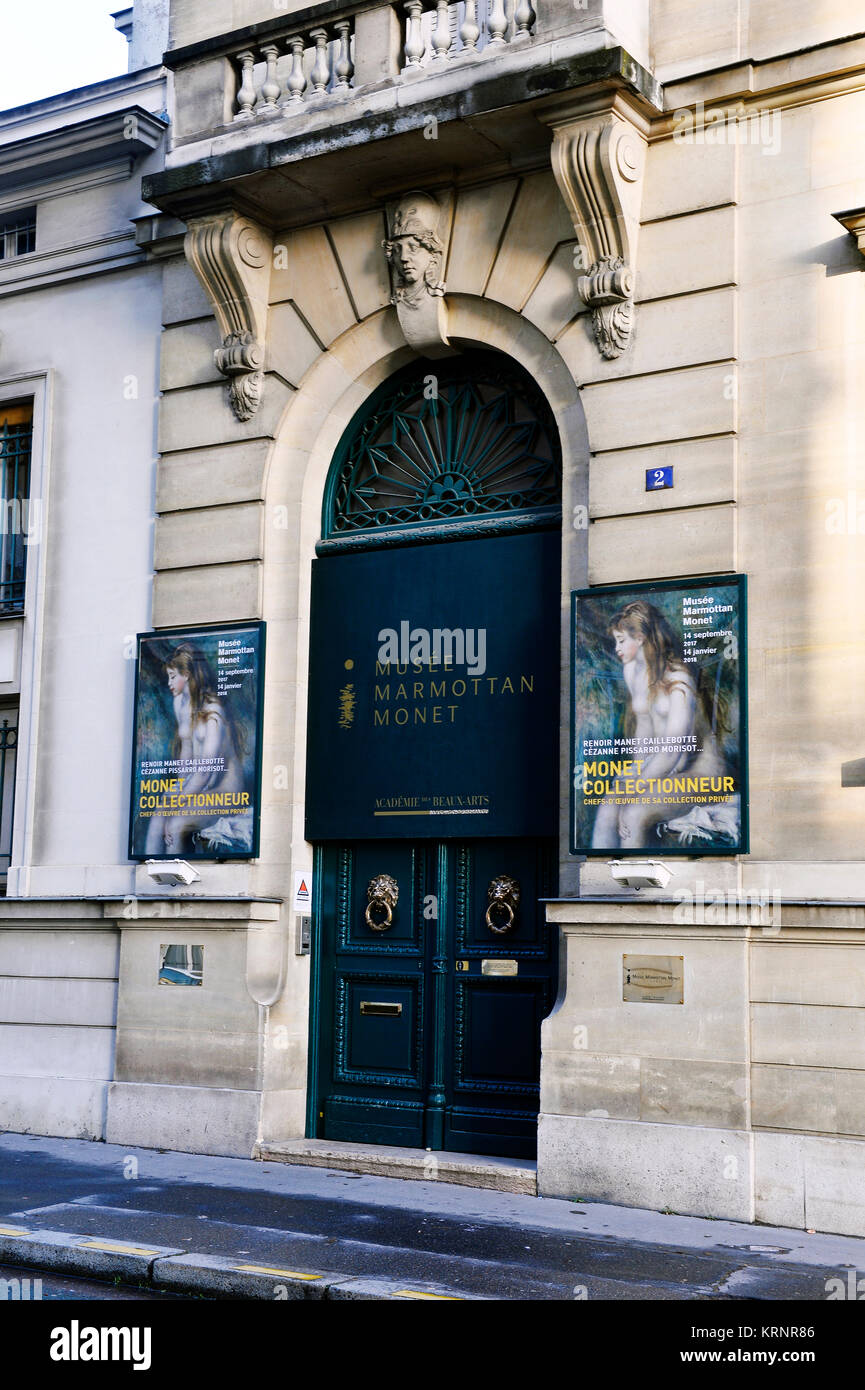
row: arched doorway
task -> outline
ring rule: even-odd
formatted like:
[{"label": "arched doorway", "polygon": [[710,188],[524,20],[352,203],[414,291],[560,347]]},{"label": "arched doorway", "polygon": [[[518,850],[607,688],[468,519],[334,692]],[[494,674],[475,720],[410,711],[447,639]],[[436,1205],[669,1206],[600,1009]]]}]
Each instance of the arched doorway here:
[{"label": "arched doorway", "polygon": [[340,442],[328,478],[312,586],[307,773],[307,837],[316,847],[309,1134],[316,1137],[515,1156],[535,1154],[541,1022],[556,998],[556,951],[539,899],[554,895],[558,793],[561,450],[550,407],[529,374],[499,353],[477,351],[437,362],[415,361],[384,383],[355,416]]}]

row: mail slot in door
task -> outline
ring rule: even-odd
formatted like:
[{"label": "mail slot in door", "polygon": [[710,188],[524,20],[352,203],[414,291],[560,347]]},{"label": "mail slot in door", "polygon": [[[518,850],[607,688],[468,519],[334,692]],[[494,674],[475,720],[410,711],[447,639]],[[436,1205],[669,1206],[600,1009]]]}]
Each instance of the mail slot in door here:
[{"label": "mail slot in door", "polygon": [[402,1003],[398,1002],[360,1001],[360,1015],[387,1017],[393,1017],[400,1016],[402,1012]]}]

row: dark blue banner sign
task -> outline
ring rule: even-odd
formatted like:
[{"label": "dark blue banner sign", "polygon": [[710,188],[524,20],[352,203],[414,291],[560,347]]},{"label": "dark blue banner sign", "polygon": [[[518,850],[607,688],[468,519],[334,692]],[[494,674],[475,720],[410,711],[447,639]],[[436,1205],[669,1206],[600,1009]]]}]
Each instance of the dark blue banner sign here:
[{"label": "dark blue banner sign", "polygon": [[320,558],[313,565],[306,835],[309,840],[367,838],[538,835],[555,833],[557,819],[559,547],[554,532]]}]

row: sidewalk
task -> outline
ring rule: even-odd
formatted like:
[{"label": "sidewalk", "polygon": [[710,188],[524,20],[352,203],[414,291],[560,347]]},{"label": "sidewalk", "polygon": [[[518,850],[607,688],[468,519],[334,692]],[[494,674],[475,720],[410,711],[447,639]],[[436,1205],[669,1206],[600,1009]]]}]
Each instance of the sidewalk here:
[{"label": "sidewalk", "polygon": [[0,1264],[31,1267],[234,1299],[291,1299],[698,1300],[714,1299],[827,1300],[827,1281],[865,1277],[865,1240],[586,1203],[468,1187],[436,1179],[404,1180],[307,1166],[123,1148],[94,1142],[0,1135]]}]

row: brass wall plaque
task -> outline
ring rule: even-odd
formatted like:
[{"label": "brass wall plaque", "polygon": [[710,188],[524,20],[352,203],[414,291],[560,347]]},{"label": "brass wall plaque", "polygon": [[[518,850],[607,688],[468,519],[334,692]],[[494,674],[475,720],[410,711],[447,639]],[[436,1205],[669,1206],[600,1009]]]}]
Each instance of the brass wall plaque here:
[{"label": "brass wall plaque", "polygon": [[518,972],[518,961],[511,959],[483,959],[481,965],[481,974],[487,976],[516,976]]},{"label": "brass wall plaque", "polygon": [[682,1004],[684,1000],[684,958],[680,956],[651,956],[623,954],[623,1001],[628,1002],[646,1002],[668,1004]]}]

